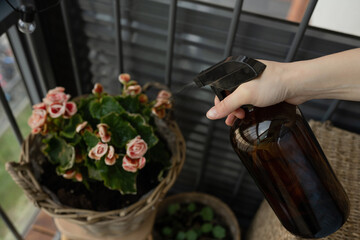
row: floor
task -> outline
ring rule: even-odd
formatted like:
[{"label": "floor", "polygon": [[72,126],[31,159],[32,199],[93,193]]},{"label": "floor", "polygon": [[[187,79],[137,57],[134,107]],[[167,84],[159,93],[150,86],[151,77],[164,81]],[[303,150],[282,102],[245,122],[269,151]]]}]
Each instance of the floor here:
[{"label": "floor", "polygon": [[25,237],[25,240],[53,240],[58,239],[60,238],[53,220],[51,217],[42,211],[40,211],[29,231]]}]

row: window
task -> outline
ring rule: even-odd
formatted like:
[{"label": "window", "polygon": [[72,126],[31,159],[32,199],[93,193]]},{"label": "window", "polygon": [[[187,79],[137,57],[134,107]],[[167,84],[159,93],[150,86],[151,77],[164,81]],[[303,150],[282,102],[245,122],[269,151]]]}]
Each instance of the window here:
[{"label": "window", "polygon": [[[1,105],[0,110],[0,183],[0,204],[17,229],[20,233],[25,231],[33,216],[37,211],[31,202],[25,196],[22,190],[16,184],[5,169],[5,163],[9,161],[18,161],[19,155],[21,150],[15,135],[12,130],[3,107]],[[30,129],[27,125],[27,120],[31,114],[31,109],[29,99],[20,73],[6,34],[0,36],[0,85],[4,92],[7,100],[16,119],[23,137],[30,133]],[[3,221],[0,221],[0,239],[9,240],[15,239],[9,230]]]}]

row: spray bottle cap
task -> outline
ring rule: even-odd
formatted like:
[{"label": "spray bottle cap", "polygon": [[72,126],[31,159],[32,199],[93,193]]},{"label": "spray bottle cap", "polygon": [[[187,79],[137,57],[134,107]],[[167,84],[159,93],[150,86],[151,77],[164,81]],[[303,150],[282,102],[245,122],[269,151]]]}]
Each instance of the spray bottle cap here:
[{"label": "spray bottle cap", "polygon": [[259,76],[263,72],[266,67],[266,65],[254,59],[244,56],[230,56],[222,61],[199,73],[194,80],[194,81],[198,87],[202,87],[207,85],[211,86],[212,90],[213,90],[220,100],[222,100],[233,91],[241,84],[249,81]]}]

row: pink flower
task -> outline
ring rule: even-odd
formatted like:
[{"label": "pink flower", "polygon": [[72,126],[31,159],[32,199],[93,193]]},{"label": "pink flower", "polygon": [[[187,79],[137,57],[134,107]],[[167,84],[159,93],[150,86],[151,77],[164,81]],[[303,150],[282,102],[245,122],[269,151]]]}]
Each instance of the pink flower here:
[{"label": "pink flower", "polygon": [[89,125],[87,121],[85,121],[81,123],[76,126],[76,132],[78,133],[82,133],[86,130],[90,132],[93,132],[93,130],[91,126],[92,125]]},{"label": "pink flower", "polygon": [[170,101],[166,99],[158,99],[154,106],[154,108],[163,108],[168,109],[172,108],[172,105]]},{"label": "pink flower", "polygon": [[138,98],[140,103],[147,103],[148,102],[148,98],[146,94],[141,94],[141,96],[140,94]]},{"label": "pink flower", "polygon": [[105,159],[105,163],[106,165],[110,165],[110,166],[115,164],[116,163],[117,155],[116,153],[115,155],[115,150],[113,146],[109,146],[109,150],[107,155]]},{"label": "pink flower", "polygon": [[75,174],[75,178],[78,182],[82,182],[83,181],[83,177],[81,173],[79,173],[79,172]]},{"label": "pink flower", "polygon": [[[152,113],[158,117],[159,118],[164,118],[166,114],[166,109],[170,109],[172,108],[172,104],[171,101],[165,98],[158,98],[153,108],[152,109]],[[164,93],[163,95],[165,95]]]},{"label": "pink flower", "polygon": [[53,89],[48,92],[46,96],[43,100],[43,101],[46,105],[50,105],[54,103],[62,104],[62,103],[66,102],[70,99],[70,95],[66,94],[63,92],[64,88],[58,87],[54,89]]},{"label": "pink flower", "polygon": [[32,114],[28,120],[28,124],[32,129],[33,133],[37,133],[40,132],[46,121],[47,113],[45,110],[41,109],[34,109],[32,112]]},{"label": "pink flower", "polygon": [[119,80],[122,84],[127,85],[125,84],[129,82],[131,78],[129,74],[125,73],[119,75]]},{"label": "pink flower", "polygon": [[68,170],[64,173],[66,174],[63,174],[63,177],[67,179],[71,179],[75,176],[76,172],[77,171],[70,169],[72,170]]},{"label": "pink flower", "polygon": [[55,118],[57,118],[61,116],[65,113],[65,104],[59,103],[52,103],[48,108],[48,110],[50,117]]},{"label": "pink flower", "polygon": [[138,159],[132,159],[125,155],[123,159],[122,166],[124,170],[129,172],[133,172],[135,173],[138,169],[142,169],[145,165],[146,161],[145,157],[142,157]]},{"label": "pink flower", "polygon": [[171,93],[165,90],[161,90],[158,94],[157,96],[157,100],[163,99],[168,100],[172,95]]},{"label": "pink flower", "polygon": [[95,94],[97,94],[95,93],[99,94],[103,92],[103,87],[100,83],[96,83],[94,86],[93,90],[92,88],[92,93]]},{"label": "pink flower", "polygon": [[34,105],[33,106],[32,108],[35,110],[36,109],[46,110],[46,104],[42,102]]},{"label": "pink flower", "polygon": [[80,133],[80,131],[84,129],[88,123],[89,122],[85,121],[81,123],[76,126],[76,132],[79,133]]},{"label": "pink flower", "polygon": [[66,102],[65,105],[65,109],[64,118],[69,118],[75,114],[76,114],[77,110],[77,105],[73,102],[69,101],[71,102]]},{"label": "pink flower", "polygon": [[140,85],[132,85],[130,86],[126,89],[126,93],[133,96],[141,93],[142,89]]},{"label": "pink flower", "polygon": [[101,158],[102,157],[107,153],[108,149],[108,144],[104,143],[98,142],[96,146],[91,149],[88,155],[91,158],[96,160],[100,160]]},{"label": "pink flower", "polygon": [[42,128],[33,128],[31,132],[33,134],[37,134],[41,132],[42,130]]},{"label": "pink flower", "polygon": [[146,152],[148,147],[146,142],[139,136],[136,137],[126,144],[126,153],[130,158],[135,159],[141,158]]},{"label": "pink flower", "polygon": [[109,127],[107,124],[101,123],[97,125],[97,127],[99,130],[99,135],[101,139],[102,142],[106,143],[110,141],[111,139],[111,134],[107,131]]},{"label": "pink flower", "polygon": [[154,115],[161,119],[165,117],[166,113],[166,112],[165,108],[157,108],[153,107],[151,110]]},{"label": "pink flower", "polygon": [[59,92],[64,92],[65,90],[65,88],[63,87],[56,87],[53,89],[51,89],[47,92],[51,94]]}]

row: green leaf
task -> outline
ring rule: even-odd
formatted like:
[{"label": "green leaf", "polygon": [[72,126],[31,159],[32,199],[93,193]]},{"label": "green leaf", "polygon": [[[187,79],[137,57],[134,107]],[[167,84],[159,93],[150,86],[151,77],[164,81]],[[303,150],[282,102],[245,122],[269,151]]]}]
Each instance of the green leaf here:
[{"label": "green leaf", "polygon": [[125,111],[123,107],[116,101],[114,97],[109,96],[105,96],[99,99],[95,99],[91,101],[89,106],[89,110],[93,118],[95,118],[99,119],[108,114],[112,113],[116,113],[120,114],[124,112]]},{"label": "green leaf", "polygon": [[85,166],[87,167],[88,173],[89,178],[100,181],[103,181],[101,174],[102,173],[98,170],[96,165],[94,161],[89,159],[86,159],[85,162]]},{"label": "green leaf", "polygon": [[191,230],[190,230],[186,232],[186,239],[189,240],[196,240],[198,237],[197,233],[195,232],[197,231]]},{"label": "green leaf", "polygon": [[164,227],[162,230],[163,235],[167,236],[171,236],[172,234],[172,229],[169,227]]},{"label": "green leaf", "polygon": [[74,101],[77,103],[78,109],[78,114],[79,114],[84,118],[82,119],[86,119],[86,121],[93,126],[97,126],[95,125],[99,122],[98,120],[93,118],[89,110],[90,101],[91,103],[96,97],[92,95],[87,96],[89,97],[83,98],[83,97]]},{"label": "green leaf", "polygon": [[101,123],[105,123],[109,126],[109,130],[111,133],[111,143],[116,147],[121,148],[125,147],[126,143],[137,136],[138,134],[137,132],[128,121],[124,120],[119,114],[115,113],[111,113],[101,119]]},{"label": "green leaf", "polygon": [[207,206],[205,207],[203,207],[200,213],[201,216],[204,221],[212,221],[214,216],[214,214],[212,208],[211,208]]},{"label": "green leaf", "polygon": [[213,225],[210,223],[206,223],[201,226],[201,231],[204,233],[208,233],[213,229]]},{"label": "green leaf", "polygon": [[136,194],[137,192],[136,183],[137,173],[128,172],[123,169],[122,166],[122,157],[124,156],[119,156],[119,158],[115,164],[115,165],[110,166],[106,165],[104,161],[102,160],[100,161],[96,161],[97,168],[100,172],[101,176],[104,181],[104,185],[113,190],[117,190],[121,192],[121,194]]},{"label": "green leaf", "polygon": [[80,135],[79,134],[75,134],[73,138],[67,139],[67,142],[73,146],[77,145],[81,140],[82,139]]},{"label": "green leaf", "polygon": [[216,239],[223,239],[226,235],[226,230],[221,226],[220,225],[216,225],[213,229],[212,231],[213,235]]},{"label": "green leaf", "polygon": [[144,117],[147,121],[148,122],[150,121],[152,112],[151,109],[151,107],[146,107],[141,110],[142,116],[144,116]]},{"label": "green leaf", "polygon": [[69,144],[63,139],[59,137],[55,136],[46,141],[47,142],[44,151],[48,158],[51,163],[57,165],[57,170],[59,173],[63,173],[67,170],[73,167],[75,160],[75,151],[74,147]]},{"label": "green leaf", "polygon": [[187,208],[188,211],[190,212],[194,212],[196,209],[196,204],[194,203],[190,203]]},{"label": "green leaf", "polygon": [[147,124],[145,119],[139,114],[131,114],[125,113],[121,115],[125,118],[125,119],[129,121],[131,125],[135,128],[137,132],[141,137],[147,144],[148,145],[148,149],[152,148],[158,141],[158,139],[154,133],[154,131],[152,127],[148,124]]},{"label": "green leaf", "polygon": [[65,138],[70,138],[70,139],[74,137],[76,133],[76,126],[81,123],[83,122],[83,120],[82,118],[78,113],[71,118],[70,119],[69,123],[66,125],[60,133],[60,136],[67,137]]},{"label": "green leaf", "polygon": [[168,214],[170,215],[174,215],[180,208],[180,204],[176,203],[177,204],[171,204],[169,205],[167,211],[168,209]]},{"label": "green leaf", "polygon": [[89,150],[95,146],[96,146],[96,144],[100,141],[98,137],[95,134],[88,131],[84,131],[86,132],[84,133],[83,138],[85,142],[89,149],[87,150]]},{"label": "green leaf", "polygon": [[171,154],[169,150],[163,141],[158,141],[158,142],[155,146],[148,150],[146,154],[145,155],[146,159],[150,161],[157,162],[161,163],[165,169],[167,169],[171,167]]},{"label": "green leaf", "polygon": [[184,240],[186,237],[186,233],[182,231],[179,231],[176,236],[176,240]]},{"label": "green leaf", "polygon": [[116,99],[125,110],[132,113],[138,113],[140,110],[140,103],[138,99],[138,97],[128,96],[120,96],[116,98]]}]

